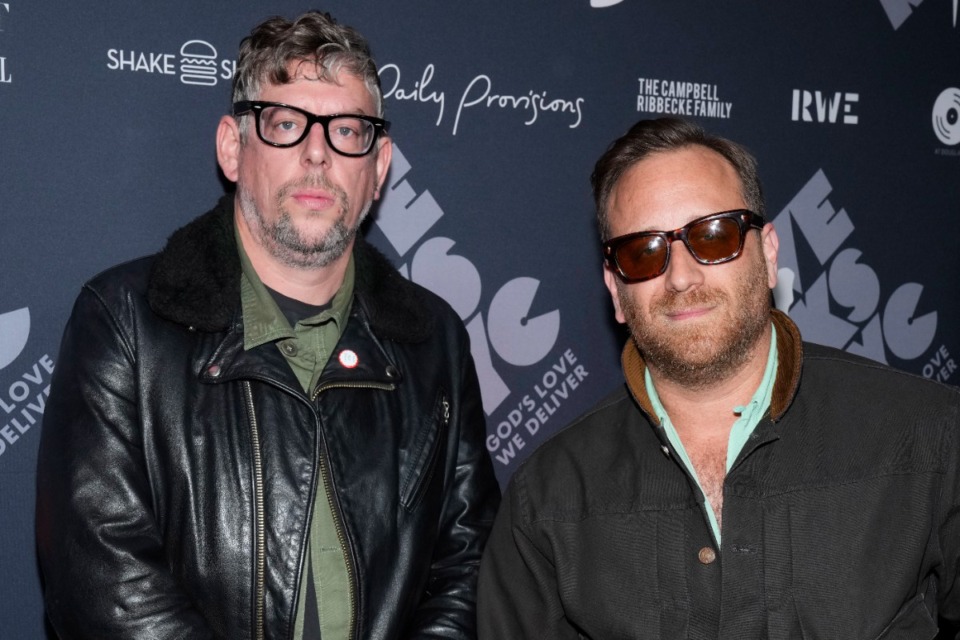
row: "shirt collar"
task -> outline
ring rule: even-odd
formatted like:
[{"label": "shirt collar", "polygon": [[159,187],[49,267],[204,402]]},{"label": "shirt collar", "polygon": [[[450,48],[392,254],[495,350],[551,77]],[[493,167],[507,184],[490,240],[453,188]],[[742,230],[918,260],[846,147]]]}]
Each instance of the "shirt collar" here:
[{"label": "shirt collar", "polygon": [[[248,350],[266,343],[294,337],[295,333],[253,267],[239,237],[239,231],[235,229],[235,237],[241,265],[241,299],[244,333],[244,349]],[[316,325],[332,320],[339,328],[343,327],[350,310],[353,296],[355,277],[354,255],[351,253],[345,273],[343,282],[332,299],[330,307],[317,315],[302,320],[297,324],[306,325]]]},{"label": "shirt collar", "polygon": [[[768,356],[763,377],[751,400],[745,405],[732,408],[733,413],[740,416],[750,424],[752,430],[770,405],[778,366],[777,335],[776,327],[771,322],[771,335]],[[661,423],[670,422],[666,411],[663,406],[652,379],[649,368],[645,366],[644,371],[645,388],[656,417]]]}]

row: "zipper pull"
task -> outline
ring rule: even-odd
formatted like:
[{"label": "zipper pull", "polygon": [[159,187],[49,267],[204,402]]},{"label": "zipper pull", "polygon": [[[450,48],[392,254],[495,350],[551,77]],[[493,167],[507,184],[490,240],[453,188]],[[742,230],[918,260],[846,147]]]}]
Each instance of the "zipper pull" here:
[{"label": "zipper pull", "polygon": [[450,415],[450,405],[447,399],[445,397],[442,399],[443,411],[443,422],[445,426],[449,423]]}]

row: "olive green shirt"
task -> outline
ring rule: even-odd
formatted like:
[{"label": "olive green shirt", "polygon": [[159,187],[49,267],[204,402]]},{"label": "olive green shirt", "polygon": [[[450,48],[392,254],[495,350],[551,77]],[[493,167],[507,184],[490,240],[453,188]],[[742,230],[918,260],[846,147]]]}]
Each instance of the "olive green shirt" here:
[{"label": "olive green shirt", "polygon": [[[273,341],[284,356],[306,393],[312,398],[321,374],[337,343],[348,319],[353,297],[355,269],[352,255],[348,264],[343,283],[328,308],[314,316],[300,320],[292,327],[253,268],[238,236],[237,243],[242,266],[241,298],[244,327],[244,349],[249,350]],[[353,614],[346,554],[340,540],[330,498],[327,494],[328,478],[322,478],[318,483],[308,541],[307,564],[302,572],[295,625],[294,640],[302,640],[306,607],[316,607],[322,640],[347,640]],[[278,428],[301,428],[305,425],[274,425]],[[315,602],[306,602],[308,593],[316,593]],[[307,582],[313,577],[313,590]]]}]

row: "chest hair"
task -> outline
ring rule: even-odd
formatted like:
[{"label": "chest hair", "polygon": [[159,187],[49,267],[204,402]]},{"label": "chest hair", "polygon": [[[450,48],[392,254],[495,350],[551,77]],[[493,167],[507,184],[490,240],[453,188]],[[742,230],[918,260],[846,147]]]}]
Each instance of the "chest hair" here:
[{"label": "chest hair", "polygon": [[715,515],[719,526],[722,522],[723,486],[726,473],[726,441],[719,445],[694,447],[687,448],[687,452],[704,492]]}]

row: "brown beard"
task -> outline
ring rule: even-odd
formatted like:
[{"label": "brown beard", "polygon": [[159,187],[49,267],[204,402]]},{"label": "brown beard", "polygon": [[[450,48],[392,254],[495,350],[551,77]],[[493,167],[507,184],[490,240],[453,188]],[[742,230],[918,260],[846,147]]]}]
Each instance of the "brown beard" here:
[{"label": "brown beard", "polygon": [[[770,321],[770,294],[764,257],[758,246],[745,278],[738,282],[733,293],[700,287],[690,292],[667,292],[652,301],[650,313],[653,319],[650,323],[643,318],[638,305],[618,281],[618,298],[631,336],[648,365],[663,377],[687,388],[700,389],[708,387],[737,373],[753,354]],[[671,311],[701,305],[715,305],[728,313],[724,322],[706,326],[701,324],[684,329],[666,329],[656,320]]]}]

